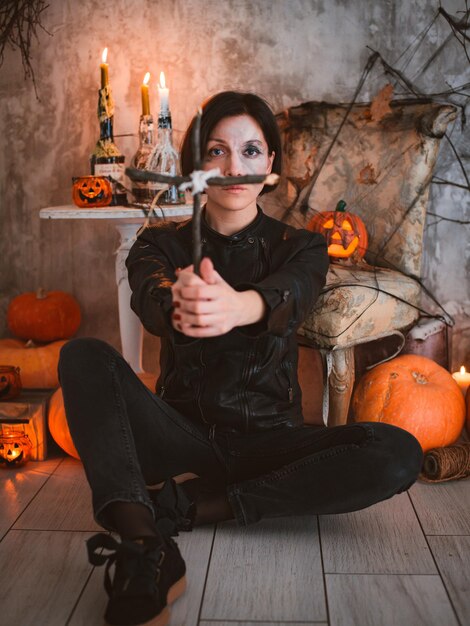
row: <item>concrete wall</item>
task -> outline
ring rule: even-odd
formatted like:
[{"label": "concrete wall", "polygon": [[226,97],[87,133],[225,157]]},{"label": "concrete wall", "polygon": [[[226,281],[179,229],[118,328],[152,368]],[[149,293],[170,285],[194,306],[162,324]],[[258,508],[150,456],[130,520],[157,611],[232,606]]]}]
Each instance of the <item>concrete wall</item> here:
[{"label": "concrete wall", "polygon": [[[160,69],[166,73],[176,137],[180,136],[202,98],[226,88],[253,90],[268,99],[275,110],[312,99],[342,101],[351,99],[369,53],[368,44],[393,63],[434,15],[439,2],[418,0],[381,1],[297,0],[116,0],[102,4],[88,0],[50,0],[42,21],[49,34],[40,30],[31,50],[40,100],[36,99],[31,81],[25,81],[19,52],[8,51],[0,75],[0,207],[1,211],[0,336],[8,334],[4,321],[7,304],[15,294],[41,286],[73,292],[83,306],[84,318],[80,334],[98,336],[120,348],[114,277],[114,253],[119,239],[113,224],[75,221],[67,222],[38,220],[39,208],[71,202],[71,177],[89,173],[88,159],[98,135],[96,108],[101,50],[109,47],[109,73],[116,104],[115,135],[134,134],[115,140],[129,160],[136,148],[136,134],[140,110],[140,84],[146,71],[152,72],[151,108],[157,112],[156,82]],[[456,314],[458,323],[454,338],[454,365],[465,363],[470,370],[469,293],[470,246],[467,227],[442,221],[427,228],[425,283],[443,304]],[[418,82],[424,91],[440,91],[447,81],[457,85],[469,80],[468,64],[459,45],[450,42]],[[458,188],[433,187],[431,211],[459,220],[468,217],[469,194]],[[406,70],[412,78],[434,50],[447,38],[450,29],[439,19]],[[463,180],[447,148],[442,154],[439,167],[443,177]],[[366,83],[359,99],[367,99],[388,80],[378,68]],[[144,366],[152,370],[154,340],[146,335]],[[452,14],[464,8],[464,1],[452,0],[445,5]],[[454,137],[464,146],[460,127],[454,128]]]}]

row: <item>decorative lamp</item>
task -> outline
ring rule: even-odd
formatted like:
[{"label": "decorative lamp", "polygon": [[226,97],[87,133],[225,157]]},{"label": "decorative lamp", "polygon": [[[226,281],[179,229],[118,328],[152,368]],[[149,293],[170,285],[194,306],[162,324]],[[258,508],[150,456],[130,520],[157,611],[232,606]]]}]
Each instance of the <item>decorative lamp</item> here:
[{"label": "decorative lamp", "polygon": [[320,212],[314,216],[306,228],[311,231],[323,234],[326,239],[328,247],[328,253],[330,257],[342,259],[347,258],[362,259],[367,251],[368,239],[367,232],[364,224],[360,217],[345,210],[346,204],[345,200],[340,200],[337,205],[335,211],[328,211]]},{"label": "decorative lamp", "polygon": [[20,368],[12,365],[0,365],[0,400],[8,400],[14,398],[20,394],[22,386],[20,375]]},{"label": "decorative lamp", "polygon": [[16,467],[25,464],[29,459],[31,454],[32,444],[30,439],[25,433],[23,427],[11,426],[11,428],[5,428],[0,434],[0,465],[7,467]]}]

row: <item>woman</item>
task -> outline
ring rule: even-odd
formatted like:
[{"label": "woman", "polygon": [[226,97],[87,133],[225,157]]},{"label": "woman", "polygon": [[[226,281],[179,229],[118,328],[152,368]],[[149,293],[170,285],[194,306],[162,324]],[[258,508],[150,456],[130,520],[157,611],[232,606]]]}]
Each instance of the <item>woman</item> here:
[{"label": "woman", "polygon": [[[110,624],[138,624],[158,615],[158,624],[166,624],[169,604],[184,591],[185,566],[172,536],[195,525],[235,518],[241,526],[275,516],[340,513],[360,509],[407,489],[418,477],[422,453],[418,442],[404,430],[381,424],[355,424],[332,428],[303,425],[300,388],[297,379],[296,330],[311,309],[325,281],[328,264],[326,245],[321,235],[295,229],[265,215],[257,205],[257,196],[270,190],[262,185],[238,185],[207,188],[207,200],[202,219],[203,257],[199,277],[191,267],[192,249],[191,222],[154,224],[140,232],[127,260],[133,307],[148,331],[161,337],[161,371],[155,395],[145,388],[120,355],[108,345],[96,339],[76,339],[63,347],[59,368],[70,431],[84,464],[93,495],[94,516],[101,525],[120,534],[121,543],[102,533],[88,540],[90,562],[99,565],[108,560],[105,583],[109,598],[105,616]],[[205,103],[200,127],[204,170],[219,168],[224,175],[280,173],[281,147],[276,122],[266,102],[254,95],[224,91]],[[183,174],[193,170],[189,127],[182,148]],[[190,472],[198,477],[178,485],[173,478]],[[112,581],[108,571],[111,561],[117,564]],[[112,551],[109,557],[95,552],[102,547]],[[148,485],[165,484],[160,491],[148,489]]]}]

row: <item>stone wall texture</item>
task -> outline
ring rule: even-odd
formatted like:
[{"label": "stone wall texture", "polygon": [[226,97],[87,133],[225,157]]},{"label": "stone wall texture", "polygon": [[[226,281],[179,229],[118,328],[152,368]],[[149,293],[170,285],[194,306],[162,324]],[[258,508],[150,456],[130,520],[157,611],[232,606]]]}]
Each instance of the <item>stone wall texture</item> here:
[{"label": "stone wall texture", "polygon": [[[177,141],[201,101],[224,88],[254,91],[267,99],[275,111],[312,99],[346,103],[352,98],[371,48],[376,49],[391,63],[404,67],[415,52],[404,72],[425,92],[437,92],[470,81],[469,65],[460,46],[449,37],[450,29],[442,18],[437,19],[418,48],[416,37],[434,16],[439,5],[438,0],[360,0],[356,2],[341,0],[116,0],[102,4],[91,0],[50,0],[32,50],[39,101],[30,80],[25,80],[19,51],[7,50],[0,72],[0,209],[1,215],[0,336],[8,336],[4,315],[11,297],[39,286],[72,292],[81,303],[84,316],[80,336],[97,336],[120,348],[114,266],[118,236],[115,227],[107,222],[39,220],[39,208],[71,203],[71,176],[89,174],[89,158],[98,134],[96,109],[101,51],[107,45],[110,79],[116,104],[115,123],[116,142],[129,159],[135,151],[140,110],[140,84],[146,71],[152,73],[151,108],[157,112],[157,76],[162,69],[166,75]],[[470,243],[468,226],[427,216],[424,283],[456,320],[453,335],[453,368],[463,363],[470,369]],[[429,211],[456,220],[469,220],[469,194],[464,189],[432,184]],[[462,183],[465,179],[444,139],[436,171],[440,177]],[[359,100],[369,100],[389,79],[377,65],[363,86]],[[468,131],[457,122],[451,130],[470,176]],[[144,366],[154,370],[154,339],[145,335]],[[453,15],[465,8],[464,0],[449,0],[444,6]],[[421,68],[444,43],[432,64],[420,75]],[[437,313],[437,307],[427,300],[423,307]]]}]

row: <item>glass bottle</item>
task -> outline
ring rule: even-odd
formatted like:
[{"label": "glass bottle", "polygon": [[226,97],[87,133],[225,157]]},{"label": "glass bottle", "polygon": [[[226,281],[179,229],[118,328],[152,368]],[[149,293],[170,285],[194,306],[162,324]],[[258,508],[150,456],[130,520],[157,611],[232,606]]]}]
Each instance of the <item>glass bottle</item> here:
[{"label": "glass bottle", "polygon": [[[157,141],[149,157],[147,164],[147,169],[155,172],[169,174],[173,176],[180,174],[179,155],[173,145],[172,136],[172,128],[171,115],[169,111],[166,113],[160,113],[158,120],[158,126]],[[170,185],[168,189],[159,197],[159,204],[180,204],[185,202],[184,192],[179,192],[177,185]]]},{"label": "glass bottle", "polygon": [[119,150],[114,142],[113,131],[113,117],[114,107],[109,85],[99,90],[98,111],[98,116],[100,124],[100,137],[91,156],[91,174],[98,176],[110,176],[113,190],[113,196],[111,205],[127,205],[127,197],[124,185],[125,169],[125,157]]},{"label": "glass bottle", "polygon": [[[135,154],[132,159],[131,164],[132,168],[144,170],[148,169],[148,162],[154,148],[154,126],[153,115],[141,115],[139,127],[139,146]],[[147,204],[151,203],[155,196],[162,187],[162,184],[149,181],[143,182],[132,180],[132,193],[136,202]]]}]

